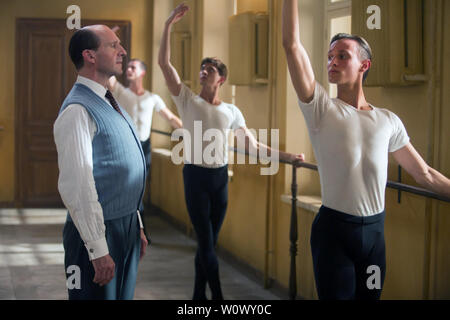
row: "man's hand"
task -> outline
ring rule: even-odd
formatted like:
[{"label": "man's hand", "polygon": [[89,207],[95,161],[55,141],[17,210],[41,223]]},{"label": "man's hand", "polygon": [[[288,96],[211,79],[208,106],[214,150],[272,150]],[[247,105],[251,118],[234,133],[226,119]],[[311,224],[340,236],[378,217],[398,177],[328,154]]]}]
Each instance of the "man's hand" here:
[{"label": "man's hand", "polygon": [[168,24],[172,24],[177,22],[186,14],[189,9],[189,7],[184,3],[182,3],[176,7],[172,12],[167,21]]},{"label": "man's hand", "polygon": [[182,3],[175,8],[172,12],[165,24],[158,56],[158,63],[161,68],[163,74],[170,92],[174,96],[178,96],[180,93],[182,87],[181,80],[176,70],[170,62],[170,32],[172,24],[177,22],[185,15],[189,8],[186,4]]},{"label": "man's hand", "polygon": [[108,255],[92,260],[92,263],[95,271],[95,275],[93,281],[95,283],[101,286],[105,285],[111,281],[115,274],[115,264],[113,260],[109,254],[106,254]]},{"label": "man's hand", "polygon": [[305,155],[302,153],[298,155],[291,154],[290,156],[290,160],[294,166],[298,166],[300,163],[305,161]]},{"label": "man's hand", "polygon": [[145,254],[148,243],[147,238],[144,232],[144,229],[140,229],[141,248],[140,251],[140,260],[142,259]]}]

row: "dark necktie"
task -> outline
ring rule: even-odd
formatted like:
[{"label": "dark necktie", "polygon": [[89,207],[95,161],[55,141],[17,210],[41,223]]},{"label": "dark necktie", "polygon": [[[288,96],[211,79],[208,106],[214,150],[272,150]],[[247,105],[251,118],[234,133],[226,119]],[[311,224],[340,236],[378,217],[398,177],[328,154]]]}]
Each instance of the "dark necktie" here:
[{"label": "dark necktie", "polygon": [[110,102],[114,109],[123,116],[123,115],[116,100],[114,98],[112,94],[109,90],[107,90],[105,96]]}]

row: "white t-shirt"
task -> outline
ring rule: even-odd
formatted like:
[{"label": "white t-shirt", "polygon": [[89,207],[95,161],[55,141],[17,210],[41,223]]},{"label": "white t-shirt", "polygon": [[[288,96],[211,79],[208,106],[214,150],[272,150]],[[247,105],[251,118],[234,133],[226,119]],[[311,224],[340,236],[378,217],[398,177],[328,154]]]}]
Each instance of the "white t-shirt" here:
[{"label": "white t-shirt", "polygon": [[[188,87],[183,84],[179,96],[172,96],[183,123],[183,128],[191,135],[189,140],[185,135],[183,138],[184,144],[184,163],[193,164],[209,168],[217,168],[228,164],[228,136],[230,129],[234,130],[246,126],[244,117],[241,112],[235,105],[222,102],[221,104],[216,106],[209,103],[198,95],[194,94]],[[186,145],[190,142],[190,146]]]},{"label": "white t-shirt", "polygon": [[331,99],[322,86],[316,82],[314,97],[310,103],[306,104],[299,100],[299,105],[304,115],[318,164],[321,183],[322,201],[324,206],[356,216],[368,216],[383,212],[385,203],[385,191],[387,179],[388,157],[388,152],[393,152],[403,147],[409,142],[409,138],[402,122],[395,114],[385,109],[377,108],[371,105],[373,109],[368,111],[358,110],[339,99]]},{"label": "white t-shirt", "polygon": [[145,141],[149,138],[152,124],[152,118],[154,109],[158,112],[166,106],[162,99],[156,94],[151,93],[146,90],[144,94],[140,96],[136,95],[133,91],[128,88],[125,88],[121,83],[117,82],[113,89],[112,93],[114,97],[118,102],[127,112],[133,120],[136,126],[137,132],[140,140]]}]

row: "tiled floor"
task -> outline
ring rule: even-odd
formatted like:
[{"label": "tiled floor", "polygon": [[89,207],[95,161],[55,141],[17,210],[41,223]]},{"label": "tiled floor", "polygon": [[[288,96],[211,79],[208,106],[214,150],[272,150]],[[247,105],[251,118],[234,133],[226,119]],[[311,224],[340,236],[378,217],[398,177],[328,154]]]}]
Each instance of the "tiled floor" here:
[{"label": "tiled floor", "polygon": [[[62,230],[66,214],[64,210],[52,209],[28,209],[24,210],[10,209],[0,209],[0,299],[67,299],[63,261],[64,255],[62,244]],[[195,250],[195,242],[178,231],[158,216],[149,216],[147,225],[151,227],[153,241],[139,267],[139,272],[135,295],[136,300],[157,300],[161,299],[174,300],[191,299],[194,273],[193,263]],[[220,259],[220,269],[222,286],[225,298],[229,300],[278,300],[280,297],[262,287],[262,283],[258,283],[251,280],[231,265]]]}]

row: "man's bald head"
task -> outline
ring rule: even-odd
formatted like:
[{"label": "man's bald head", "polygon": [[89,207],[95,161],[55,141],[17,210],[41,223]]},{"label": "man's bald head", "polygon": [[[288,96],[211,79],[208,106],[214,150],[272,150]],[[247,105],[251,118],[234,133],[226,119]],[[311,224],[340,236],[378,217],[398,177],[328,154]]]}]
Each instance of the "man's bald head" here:
[{"label": "man's bald head", "polygon": [[87,26],[75,32],[72,37],[69,44],[69,54],[73,63],[78,71],[84,66],[83,51],[87,49],[96,51],[99,47],[101,43],[101,36],[106,32],[113,32],[111,29],[104,25],[90,25],[92,26]]}]

